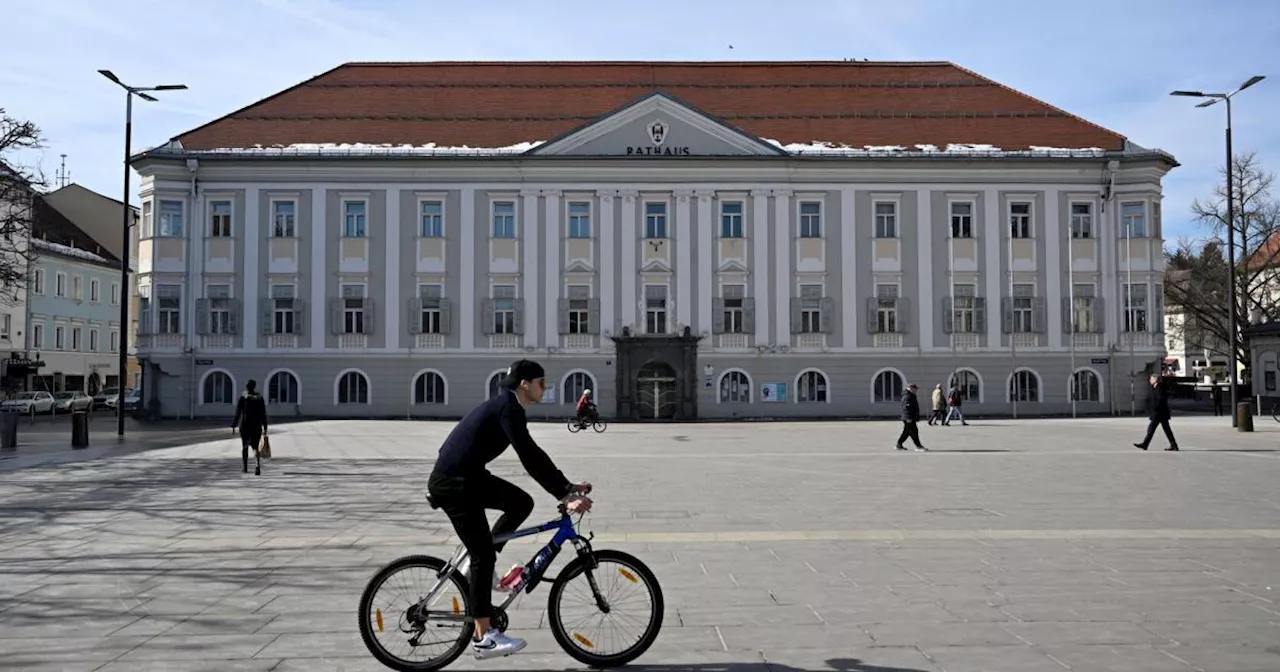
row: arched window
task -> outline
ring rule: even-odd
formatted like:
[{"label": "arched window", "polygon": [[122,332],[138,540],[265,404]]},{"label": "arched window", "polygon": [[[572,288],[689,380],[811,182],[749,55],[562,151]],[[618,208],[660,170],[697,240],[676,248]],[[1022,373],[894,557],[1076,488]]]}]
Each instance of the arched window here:
[{"label": "arched window", "polygon": [[956,387],[963,402],[976,403],[981,400],[981,380],[976,371],[969,369],[960,369],[951,374],[947,389],[943,391],[948,393],[951,387]]},{"label": "arched window", "polygon": [[493,373],[488,380],[487,387],[487,398],[492,399],[498,395],[502,388],[501,383],[505,376],[506,371],[504,370]]},{"label": "arched window", "polygon": [[414,385],[414,403],[419,405],[428,404],[446,404],[447,385],[443,376],[437,372],[429,370],[421,373],[416,377]]},{"label": "arched window", "polygon": [[728,370],[722,374],[719,384],[719,402],[724,403],[751,403],[751,392],[752,384],[747,374],[740,370]]},{"label": "arched window", "polygon": [[876,375],[873,382],[873,403],[888,403],[897,401],[901,398],[904,385],[904,380],[898,372],[887,368]]},{"label": "arched window", "polygon": [[1100,379],[1096,372],[1089,369],[1080,369],[1073,374],[1070,387],[1071,398],[1077,401],[1090,402],[1102,402]]},{"label": "arched window", "polygon": [[271,404],[300,404],[300,392],[298,380],[291,371],[281,370],[269,375],[267,387],[267,402]]},{"label": "arched window", "polygon": [[202,387],[202,404],[231,404],[236,400],[236,396],[234,383],[229,374],[220,370],[215,370],[207,373],[204,379]]},{"label": "arched window", "polygon": [[1039,387],[1039,379],[1034,371],[1027,369],[1021,369],[1014,372],[1010,378],[1009,389],[1009,401],[1026,402],[1040,402]]},{"label": "arched window", "polygon": [[820,403],[829,401],[828,386],[828,380],[824,373],[814,369],[803,371],[798,377],[796,385],[796,397],[797,403]]},{"label": "arched window", "polygon": [[370,395],[369,385],[367,377],[360,371],[352,370],[342,374],[338,380],[336,399],[338,404],[368,404]]},{"label": "arched window", "polygon": [[562,389],[561,403],[575,405],[585,389],[591,389],[593,400],[599,405],[599,392],[595,385],[595,381],[589,372],[582,371],[575,371],[570,373],[565,377]]}]

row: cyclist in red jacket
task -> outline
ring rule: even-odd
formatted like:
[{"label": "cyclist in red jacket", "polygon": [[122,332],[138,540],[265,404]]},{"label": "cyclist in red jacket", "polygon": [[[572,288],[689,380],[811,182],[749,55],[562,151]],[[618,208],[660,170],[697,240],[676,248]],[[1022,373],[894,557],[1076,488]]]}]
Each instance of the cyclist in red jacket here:
[{"label": "cyclist in red jacket", "polygon": [[592,393],[590,389],[585,389],[577,402],[576,411],[577,418],[580,424],[585,427],[596,421],[597,415],[596,407],[591,398]]}]

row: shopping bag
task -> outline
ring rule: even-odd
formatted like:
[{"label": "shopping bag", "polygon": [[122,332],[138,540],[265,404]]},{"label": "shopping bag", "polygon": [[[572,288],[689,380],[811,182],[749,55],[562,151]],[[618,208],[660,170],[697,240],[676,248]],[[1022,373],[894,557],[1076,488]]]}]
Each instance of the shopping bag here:
[{"label": "shopping bag", "polygon": [[259,454],[261,458],[270,459],[272,455],[271,452],[271,448],[268,436],[264,433],[260,441]]}]

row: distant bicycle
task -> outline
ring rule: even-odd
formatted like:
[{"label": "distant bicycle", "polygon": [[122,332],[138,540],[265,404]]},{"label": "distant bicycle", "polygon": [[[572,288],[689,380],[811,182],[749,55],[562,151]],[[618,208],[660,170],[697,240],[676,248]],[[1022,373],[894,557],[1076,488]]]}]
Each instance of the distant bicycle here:
[{"label": "distant bicycle", "polygon": [[576,433],[585,429],[589,426],[597,433],[603,433],[607,428],[607,422],[601,419],[598,415],[589,423],[576,417],[570,418],[567,423],[567,427],[571,433]]},{"label": "distant bicycle", "polygon": [[1280,402],[1278,402],[1272,406],[1271,411],[1271,416],[1276,422],[1280,423]]}]

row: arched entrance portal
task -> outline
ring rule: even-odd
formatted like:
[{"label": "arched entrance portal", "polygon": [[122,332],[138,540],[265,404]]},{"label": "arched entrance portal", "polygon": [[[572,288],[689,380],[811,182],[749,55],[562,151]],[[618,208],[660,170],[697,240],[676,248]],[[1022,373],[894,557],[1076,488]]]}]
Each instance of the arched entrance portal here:
[{"label": "arched entrance portal", "polygon": [[638,416],[642,419],[670,419],[675,417],[679,409],[680,403],[677,372],[669,365],[659,361],[650,361],[640,369],[636,377],[636,391]]}]

